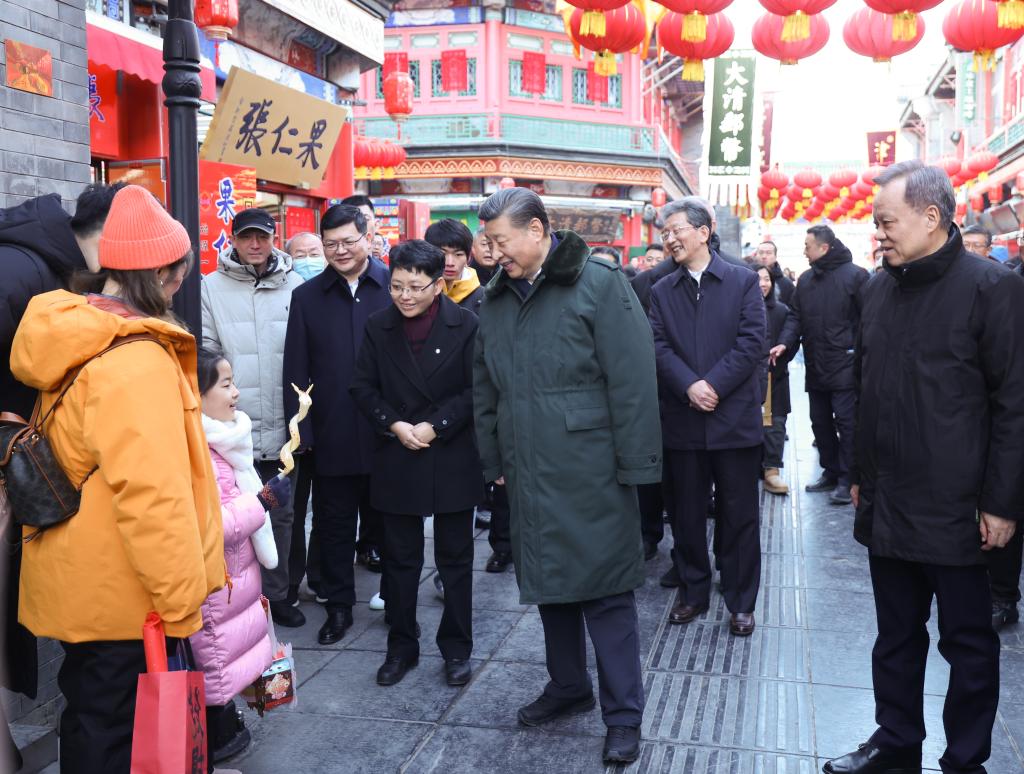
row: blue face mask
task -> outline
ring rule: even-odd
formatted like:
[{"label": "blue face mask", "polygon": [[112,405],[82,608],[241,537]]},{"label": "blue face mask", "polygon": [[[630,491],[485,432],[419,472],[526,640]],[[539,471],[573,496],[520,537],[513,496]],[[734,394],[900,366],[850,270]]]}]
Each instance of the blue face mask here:
[{"label": "blue face mask", "polygon": [[320,274],[326,268],[326,260],[322,257],[311,257],[307,258],[293,259],[293,268],[303,279],[307,281]]}]

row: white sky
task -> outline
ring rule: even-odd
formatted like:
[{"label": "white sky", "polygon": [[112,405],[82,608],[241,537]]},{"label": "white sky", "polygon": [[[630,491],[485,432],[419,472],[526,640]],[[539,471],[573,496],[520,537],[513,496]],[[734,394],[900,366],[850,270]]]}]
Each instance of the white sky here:
[{"label": "white sky", "polygon": [[[799,168],[800,163],[854,160],[866,168],[866,132],[896,129],[903,106],[897,101],[898,96],[911,98],[922,95],[929,80],[948,52],[941,31],[942,21],[954,0],[945,0],[941,5],[918,16],[925,21],[925,36],[910,52],[894,58],[890,64],[878,64],[849,50],[842,37],[843,26],[848,18],[863,5],[862,0],[840,0],[823,13],[830,26],[829,42],[819,53],[793,66],[782,66],[775,60],[758,56],[759,91],[776,91],[772,148],[772,163],[778,162],[791,172]],[[736,30],[734,49],[752,48],[750,30],[755,20],[766,11],[757,0],[735,0],[725,11]]]}]

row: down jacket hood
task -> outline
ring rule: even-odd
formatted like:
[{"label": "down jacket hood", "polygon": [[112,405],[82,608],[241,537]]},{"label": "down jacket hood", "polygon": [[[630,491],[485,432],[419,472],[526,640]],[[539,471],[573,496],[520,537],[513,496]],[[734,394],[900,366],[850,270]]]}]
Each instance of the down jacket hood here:
[{"label": "down jacket hood", "polygon": [[61,205],[61,199],[56,193],[28,200],[17,206],[0,210],[0,244],[6,244],[22,246],[37,253],[58,276],[64,277],[78,270],[85,270],[86,263],[70,225],[71,218]]}]

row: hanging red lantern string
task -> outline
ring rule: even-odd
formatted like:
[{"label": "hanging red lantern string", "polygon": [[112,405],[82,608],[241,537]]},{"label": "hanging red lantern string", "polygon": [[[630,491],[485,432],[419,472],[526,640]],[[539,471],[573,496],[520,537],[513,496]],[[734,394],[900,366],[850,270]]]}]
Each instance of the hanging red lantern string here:
[{"label": "hanging red lantern string", "polygon": [[782,36],[785,21],[784,17],[767,12],[754,23],[751,36],[754,48],[763,55],[778,60],[783,64],[796,64],[799,60],[810,56],[821,50],[829,39],[829,25],[822,15],[816,15],[808,17],[810,28],[809,35],[806,39],[794,41],[785,41]]},{"label": "hanging red lantern string", "polygon": [[636,5],[631,3],[605,14],[606,30],[605,34],[583,33],[581,29],[584,12],[578,8],[574,10],[566,25],[569,36],[577,45],[595,52],[595,71],[597,75],[609,76],[617,74],[616,54],[624,53],[641,45],[647,34],[646,20]]},{"label": "hanging red lantern string", "polygon": [[998,163],[998,156],[990,151],[984,150],[972,154],[967,160],[967,165],[970,171],[977,176],[979,180],[987,180],[988,174]]},{"label": "hanging red lantern string", "polygon": [[734,39],[734,29],[731,23],[723,13],[714,13],[707,17],[706,34],[704,40],[697,42],[688,42],[683,38],[682,30],[688,17],[680,13],[672,11],[667,13],[658,24],[657,37],[659,47],[685,60],[681,78],[685,81],[703,82],[705,78],[703,61],[720,56],[730,48]]},{"label": "hanging red lantern string", "polygon": [[843,29],[843,37],[846,44],[853,52],[871,58],[875,62],[889,62],[895,56],[905,53],[915,47],[923,37],[925,30],[923,18],[915,25],[916,33],[909,38],[896,37],[893,30],[897,17],[879,12],[871,8],[865,7],[854,13],[846,22]]},{"label": "hanging red lantern string", "polygon": [[814,194],[814,190],[821,186],[822,180],[822,176],[818,173],[809,169],[805,169],[796,173],[793,178],[798,198],[804,200],[810,200]]},{"label": "hanging red lantern string", "polygon": [[849,194],[849,188],[858,181],[858,177],[855,171],[848,169],[843,169],[832,173],[829,177],[829,192],[834,190],[835,194],[829,198],[833,198],[836,196],[845,196]]},{"label": "hanging red lantern string", "polygon": [[974,71],[979,69],[995,71],[995,50],[1015,42],[1024,34],[1024,29],[1009,29],[998,26],[998,5],[992,0],[960,0],[948,12],[943,23],[943,33],[948,43],[956,49],[963,52],[974,52]]},{"label": "hanging red lantern string", "polygon": [[761,5],[769,12],[786,18],[781,33],[781,41],[786,42],[793,42],[807,40],[811,33],[811,18],[833,5],[837,0],[760,0]]},{"label": "hanging red lantern string", "polygon": [[911,41],[918,37],[918,26],[919,14],[923,11],[938,6],[943,0],[865,0],[866,5],[877,12],[894,16],[891,31],[892,41]]},{"label": "hanging red lantern string", "polygon": [[670,11],[684,15],[681,32],[681,41],[695,43],[705,41],[707,34],[707,20],[711,15],[722,12],[731,4],[732,0],[655,0]]},{"label": "hanging red lantern string", "polygon": [[944,156],[937,161],[936,165],[942,168],[951,179],[957,175],[958,175],[961,169],[961,163],[960,159],[950,156]]},{"label": "hanging red lantern string", "polygon": [[607,30],[607,20],[605,12],[621,8],[630,3],[632,0],[565,0],[568,4],[582,11],[580,22],[580,34],[585,35],[604,36]]}]

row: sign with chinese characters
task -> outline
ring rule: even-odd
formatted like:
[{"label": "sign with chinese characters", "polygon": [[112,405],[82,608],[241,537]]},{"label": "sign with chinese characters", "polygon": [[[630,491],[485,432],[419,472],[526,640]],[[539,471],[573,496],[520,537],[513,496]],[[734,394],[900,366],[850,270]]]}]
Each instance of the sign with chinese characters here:
[{"label": "sign with chinese characters", "polygon": [[200,156],[204,160],[255,167],[257,177],[304,188],[315,188],[321,183],[329,160],[349,113],[348,108],[324,101],[237,68],[233,68],[221,93]]},{"label": "sign with chinese characters", "polygon": [[53,97],[53,78],[51,53],[47,49],[8,39],[5,41],[6,73],[6,85],[12,88],[48,97]]},{"label": "sign with chinese characters", "polygon": [[977,114],[977,83],[978,75],[971,67],[973,56],[969,54],[958,54],[957,59],[957,75],[956,79],[957,89],[956,95],[960,113],[961,125],[968,126],[973,123]]},{"label": "sign with chinese characters", "polygon": [[238,212],[256,205],[256,169],[207,161],[199,161],[200,214],[199,255],[201,272],[205,274],[216,270],[218,253],[231,247],[230,238],[232,221]]},{"label": "sign with chinese characters", "polygon": [[88,101],[89,109],[91,154],[96,157],[118,159],[121,154],[121,147],[119,127],[118,84],[118,73],[105,67],[94,67],[90,65],[88,76]]},{"label": "sign with chinese characters", "polygon": [[275,0],[272,5],[279,10],[339,42],[379,65],[384,61],[384,21],[346,0]]},{"label": "sign with chinese characters", "polygon": [[751,52],[739,51],[730,51],[715,59],[714,66],[711,117],[708,135],[708,176],[751,176],[754,159],[753,144],[755,66],[756,58]]},{"label": "sign with chinese characters", "polygon": [[547,210],[552,230],[572,230],[587,242],[608,243],[616,241],[622,234],[622,220],[620,212],[614,209],[602,210],[587,208],[559,207],[549,206]]},{"label": "sign with chinese characters", "polygon": [[896,133],[893,129],[888,131],[867,132],[868,166],[888,166],[895,163],[895,139]]}]

